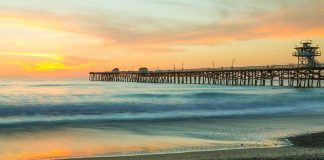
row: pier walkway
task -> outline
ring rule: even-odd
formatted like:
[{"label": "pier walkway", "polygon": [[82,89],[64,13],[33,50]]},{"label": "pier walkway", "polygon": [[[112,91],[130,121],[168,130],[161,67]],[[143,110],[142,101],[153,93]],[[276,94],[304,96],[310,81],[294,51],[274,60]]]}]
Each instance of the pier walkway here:
[{"label": "pier walkway", "polygon": [[324,78],[324,64],[318,64],[315,66],[311,67],[296,65],[283,65],[261,66],[237,67],[206,68],[194,69],[170,70],[142,71],[122,71],[100,72],[89,72],[89,81],[103,81],[126,82],[153,83],[191,84],[204,84],[225,85],[248,86],[281,86],[298,87],[309,88],[316,87],[318,88],[323,87],[322,85]]}]

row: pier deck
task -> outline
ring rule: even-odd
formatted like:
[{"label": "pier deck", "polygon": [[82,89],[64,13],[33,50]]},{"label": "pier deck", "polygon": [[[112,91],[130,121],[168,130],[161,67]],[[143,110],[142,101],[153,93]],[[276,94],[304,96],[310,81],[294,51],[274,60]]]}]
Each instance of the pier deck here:
[{"label": "pier deck", "polygon": [[281,86],[298,87],[309,88],[314,87],[321,88],[324,78],[324,64],[319,64],[313,67],[310,67],[294,65],[284,65],[262,66],[238,67],[205,68],[197,69],[169,70],[160,70],[143,72],[135,71],[104,72],[89,72],[89,81],[104,81],[127,82],[152,83],[162,83],[185,84],[212,84],[219,85],[256,86]]}]

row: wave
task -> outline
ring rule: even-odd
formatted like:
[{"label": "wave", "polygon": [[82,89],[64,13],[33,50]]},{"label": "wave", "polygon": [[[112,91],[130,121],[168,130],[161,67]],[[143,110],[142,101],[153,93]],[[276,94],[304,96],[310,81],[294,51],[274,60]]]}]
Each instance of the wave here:
[{"label": "wave", "polygon": [[128,94],[116,95],[113,97],[120,98],[163,98],[174,97],[178,97],[177,95],[173,94],[165,94],[149,93],[137,93],[133,94]]},{"label": "wave", "polygon": [[281,99],[279,96],[264,98],[257,96],[250,98],[245,97],[238,101],[235,101],[236,98],[231,96],[231,98],[226,100],[223,98],[213,99],[205,101],[197,99],[194,100],[194,102],[176,103],[163,104],[150,102],[152,103],[129,102],[129,103],[124,102],[118,103],[109,102],[67,103],[52,105],[54,104],[39,104],[18,106],[10,105],[1,105],[0,110],[0,116],[5,117],[11,116],[32,115],[77,115],[81,114],[88,115],[115,113],[153,113],[177,111],[191,111],[195,114],[195,111],[206,110],[214,112],[215,111],[221,111],[234,110],[244,112],[244,110],[252,109],[256,110],[264,108],[271,109],[292,107],[297,112],[316,110],[323,109],[322,96],[318,95],[319,96],[313,96],[310,100],[312,101],[306,101],[303,99],[292,101],[292,98]]},{"label": "wave", "polygon": [[81,86],[88,86],[90,85],[86,83],[82,84],[78,84],[69,83],[65,84],[29,84],[29,86],[36,87],[67,87],[72,86],[70,87],[74,86],[78,86],[76,87]]},{"label": "wave", "polygon": [[[90,115],[116,113],[152,113],[178,111],[191,111],[194,113],[197,111],[204,110],[213,112],[220,111],[234,110],[243,112],[248,109],[252,109],[256,110],[264,108],[272,109],[292,107],[295,112],[303,112],[307,111],[322,112],[324,109],[322,94],[319,94],[305,91],[307,92],[289,94],[285,93],[271,94],[235,93],[207,92],[193,92],[184,94],[182,93],[148,93],[116,94],[106,97],[100,97],[100,99],[95,99],[91,102],[79,101],[84,98],[89,98],[88,95],[76,95],[72,94],[60,96],[55,96],[51,97],[60,100],[59,104],[51,103],[45,98],[49,97],[41,96],[33,97],[29,95],[23,99],[32,98],[36,99],[30,103],[22,103],[0,104],[0,116],[5,117],[13,116],[36,115]],[[11,97],[6,96],[1,99],[7,99]],[[43,101],[34,101],[40,99],[46,99]],[[71,99],[76,97],[76,99]]]},{"label": "wave", "polygon": [[167,98],[171,97],[184,98],[206,98],[225,97],[229,97],[244,96],[248,96],[251,94],[245,94],[231,93],[213,92],[196,92],[198,93],[186,94],[167,93],[136,93],[130,94],[116,95],[115,97],[135,98]]},{"label": "wave", "polygon": [[[76,121],[94,121],[101,120],[106,121],[163,120],[172,119],[176,120],[206,117],[220,117],[225,116],[229,117],[242,116],[269,115],[273,116],[290,113],[324,113],[324,105],[323,90],[319,89],[298,89],[249,87],[204,86],[196,85],[182,87],[182,85],[167,85],[135,84],[118,83],[111,85],[106,85],[95,83],[90,85],[83,81],[78,83],[73,83],[61,82],[57,84],[46,82],[38,84],[34,83],[22,84],[24,87],[8,87],[0,93],[0,123],[44,123],[80,123]],[[51,92],[46,92],[46,88],[52,89]],[[52,88],[59,86],[57,90]]]},{"label": "wave", "polygon": [[216,98],[229,97],[233,98],[237,97],[241,97],[242,98],[244,96],[251,96],[251,94],[246,94],[232,93],[216,92],[197,92],[199,93],[194,93],[187,95],[183,96],[189,98],[213,98],[218,97]]},{"label": "wave", "polygon": [[200,119],[221,118],[237,118],[242,117],[246,118],[251,117],[257,117],[261,116],[263,117],[273,115],[277,116],[284,115],[290,115],[288,116],[298,115],[291,106],[284,108],[279,108],[273,109],[265,108],[253,109],[249,109],[242,111],[233,110],[221,111],[197,110],[196,112],[186,111],[158,112],[160,113],[139,113],[135,114],[125,113],[117,113],[89,115],[64,115],[48,116],[44,115],[24,116],[20,116],[8,119],[0,117],[0,128],[5,127],[14,127],[26,125],[75,125],[79,124],[84,125],[90,124],[97,125],[101,123],[109,123],[140,122],[162,122],[187,121]]}]

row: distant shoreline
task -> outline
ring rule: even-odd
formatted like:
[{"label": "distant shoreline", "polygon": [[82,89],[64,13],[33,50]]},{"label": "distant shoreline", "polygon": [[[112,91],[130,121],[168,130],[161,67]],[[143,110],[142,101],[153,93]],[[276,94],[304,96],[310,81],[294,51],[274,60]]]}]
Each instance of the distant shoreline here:
[{"label": "distant shoreline", "polygon": [[286,160],[294,159],[295,160],[305,160],[320,159],[324,159],[324,132],[317,133],[313,133],[301,135],[286,138],[295,145],[291,146],[270,148],[256,148],[240,149],[226,150],[204,151],[191,152],[179,153],[157,154],[147,155],[123,156],[109,157],[98,157],[76,158],[67,158],[63,160],[165,160],[163,159],[172,160],[184,159],[187,160],[215,160],[221,159],[228,160],[226,159],[235,160],[251,160],[255,159],[262,160],[274,160],[279,158],[283,158]]}]

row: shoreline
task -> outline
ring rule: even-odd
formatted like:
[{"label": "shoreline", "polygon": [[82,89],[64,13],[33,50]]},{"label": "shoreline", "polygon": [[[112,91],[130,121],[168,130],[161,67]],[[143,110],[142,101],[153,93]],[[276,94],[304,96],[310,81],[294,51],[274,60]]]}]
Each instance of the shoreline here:
[{"label": "shoreline", "polygon": [[324,159],[324,132],[320,132],[318,133],[313,133],[282,138],[290,141],[294,145],[290,146],[286,146],[267,148],[257,148],[235,149],[224,150],[204,151],[198,151],[175,153],[149,154],[141,155],[112,156],[100,157],[84,157],[64,158],[60,158],[60,160],[131,160],[165,160],[163,159],[174,160],[182,159],[189,160],[214,160],[218,159],[225,160],[229,159],[232,160],[251,160],[255,159],[262,160],[274,160],[280,158],[280,159],[291,160],[289,159],[300,160]]}]

